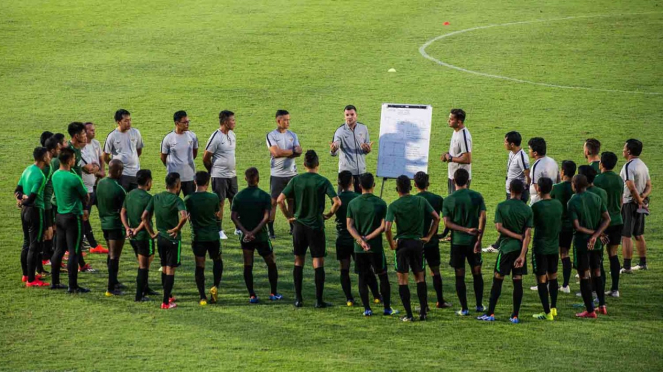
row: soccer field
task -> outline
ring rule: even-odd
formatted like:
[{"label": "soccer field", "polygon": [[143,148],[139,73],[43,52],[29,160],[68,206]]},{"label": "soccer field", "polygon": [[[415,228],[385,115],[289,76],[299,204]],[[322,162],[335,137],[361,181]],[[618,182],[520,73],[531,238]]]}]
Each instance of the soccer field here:
[{"label": "soccer field", "polygon": [[[655,1],[441,1],[212,1],[81,1],[5,0],[0,3],[0,75],[4,87],[0,107],[5,124],[0,137],[0,183],[4,196],[0,201],[0,369],[13,370],[422,370],[662,370],[663,267],[659,176],[663,169],[663,7]],[[159,143],[173,127],[172,114],[186,109],[202,147],[218,125],[218,111],[230,108],[237,116],[237,174],[254,165],[262,174],[261,188],[269,189],[269,156],[264,135],[275,127],[274,112],[282,108],[291,112],[291,129],[298,134],[304,150],[315,149],[321,157],[321,173],[335,183],[338,163],[327,153],[335,129],[343,123],[343,106],[357,105],[359,121],[366,124],[376,145],[367,159],[368,169],[375,173],[381,104],[385,102],[433,105],[433,128],[430,152],[431,191],[447,196],[447,167],[438,157],[447,150],[452,132],[445,123],[450,108],[463,107],[474,142],[472,188],[484,194],[489,216],[484,246],[498,237],[492,224],[495,207],[503,198],[507,153],[502,146],[505,132],[518,129],[525,140],[540,135],[548,141],[548,154],[558,162],[568,159],[584,165],[582,142],[591,136],[600,139],[603,150],[620,154],[626,138],[643,140],[642,160],[649,166],[654,191],[646,230],[649,270],[622,277],[620,298],[607,298],[609,315],[593,320],[574,319],[577,284],[572,278],[572,294],[559,294],[559,318],[547,323],[530,318],[541,310],[533,275],[525,276],[521,324],[509,324],[512,284],[506,279],[493,325],[457,317],[451,309],[432,309],[428,322],[402,323],[395,317],[362,317],[361,306],[345,307],[335,255],[333,221],[327,222],[326,299],[338,306],[323,310],[314,309],[313,268],[308,257],[304,273],[305,308],[293,308],[292,247],[282,213],[277,214],[275,249],[284,301],[269,303],[266,268],[257,258],[254,272],[260,304],[250,306],[242,275],[242,253],[235,236],[223,242],[224,271],[219,304],[199,307],[189,229],[184,228],[182,267],[177,270],[174,289],[180,307],[172,311],[159,310],[159,301],[135,304],[131,293],[119,298],[104,298],[107,275],[104,255],[87,255],[87,260],[98,272],[79,274],[79,282],[93,290],[87,295],[74,295],[23,286],[19,258],[22,242],[20,214],[11,195],[22,171],[30,162],[41,131],[64,132],[70,121],[93,121],[101,143],[114,128],[113,113],[120,108],[128,109],[145,142],[140,166],[154,172],[153,193],[164,189],[165,169],[159,159]],[[133,292],[137,266],[130,246],[126,243],[119,278]],[[458,309],[452,270],[443,264],[444,296]],[[487,306],[495,255],[484,254],[484,302]],[[394,308],[403,310],[398,297],[392,255],[388,254]],[[397,198],[394,181],[387,181],[384,198],[388,203]],[[153,264],[149,282],[159,290],[157,266]],[[92,219],[97,239],[102,237],[95,208]],[[449,244],[441,244],[443,263],[448,260]],[[472,306],[474,293],[468,276],[468,300]],[[229,210],[223,224],[229,230]],[[435,299],[429,282],[429,302]],[[202,155],[195,162],[203,170]],[[353,273],[353,291],[359,300]]]}]

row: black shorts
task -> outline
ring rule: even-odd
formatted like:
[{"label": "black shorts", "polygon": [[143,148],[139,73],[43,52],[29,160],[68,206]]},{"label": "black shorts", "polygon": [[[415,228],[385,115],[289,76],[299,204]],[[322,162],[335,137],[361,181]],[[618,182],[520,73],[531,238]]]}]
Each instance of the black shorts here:
[{"label": "black shorts", "polygon": [[247,250],[257,250],[258,254],[262,257],[266,257],[273,253],[273,248],[270,240],[268,239],[265,241],[258,241],[254,240],[249,242],[244,242],[240,240],[241,248]]},{"label": "black shorts", "polygon": [[641,236],[644,234],[645,224],[645,215],[636,211],[640,207],[634,203],[625,203],[622,207],[623,228],[622,233],[622,237],[630,238],[633,236]]},{"label": "black shorts", "polygon": [[312,258],[319,258],[326,257],[327,254],[326,249],[326,241],[324,229],[313,229],[297,221],[293,222],[293,253],[297,256],[305,256],[308,248],[310,248]]},{"label": "black shorts", "polygon": [[557,273],[558,267],[559,258],[559,254],[540,254],[532,253],[532,265],[534,274],[538,276],[542,276],[548,274],[552,274]]},{"label": "black shorts", "polygon": [[428,247],[424,246],[424,256],[426,264],[431,267],[439,267],[441,263],[441,257],[440,253],[439,242],[437,245]]},{"label": "black shorts", "polygon": [[194,181],[183,181],[185,182],[181,182],[181,191],[185,197],[195,192],[196,187]]},{"label": "black shorts", "polygon": [[601,268],[603,260],[603,250],[599,250],[595,251],[584,250],[583,252],[574,252],[574,265],[578,272],[583,272],[589,270],[597,270]]},{"label": "black shorts", "polygon": [[570,249],[573,239],[573,233],[572,229],[567,231],[563,230],[559,232],[559,246],[563,248]]},{"label": "black shorts", "polygon": [[609,243],[606,245],[611,246],[617,246],[621,244],[621,240],[623,228],[624,224],[621,224],[617,225],[609,226],[604,232],[608,237]]},{"label": "black shorts", "polygon": [[206,253],[208,253],[210,259],[214,260],[220,257],[221,253],[221,245],[219,240],[210,241],[200,242],[192,241],[191,245],[193,252],[196,257],[203,258],[205,257]]},{"label": "black shorts", "polygon": [[148,240],[131,240],[130,243],[135,252],[136,256],[139,255],[149,257],[154,255],[154,245],[155,243],[153,238]]},{"label": "black shorts", "polygon": [[180,266],[181,262],[181,241],[179,240],[174,241],[159,235],[157,238],[157,245],[160,258],[160,262],[162,267],[176,267]]},{"label": "black shorts", "polygon": [[424,271],[424,252],[423,243],[421,240],[409,239],[398,239],[397,248],[395,253],[396,259],[396,272],[405,274],[411,271],[416,274]]},{"label": "black shorts", "polygon": [[381,274],[386,272],[387,268],[386,257],[384,251],[377,253],[378,252],[368,253],[361,253],[355,254],[355,273],[360,275],[365,274],[371,271],[376,274]]},{"label": "black shorts", "polygon": [[91,211],[92,207],[92,206],[96,205],[96,193],[94,192],[90,192],[92,193],[88,193],[89,199],[88,203],[83,206],[83,209],[88,212]]},{"label": "black shorts", "polygon": [[124,189],[126,193],[128,193],[133,190],[137,188],[138,188],[137,179],[135,176],[131,176],[123,175],[120,178],[120,184]]},{"label": "black shorts", "polygon": [[111,241],[116,241],[125,240],[125,231],[122,229],[113,229],[109,230],[103,229],[103,235],[106,242]]},{"label": "black shorts", "polygon": [[292,177],[284,177],[270,176],[270,195],[272,199],[277,199],[283,190],[294,176]]},{"label": "black shorts", "polygon": [[450,258],[449,265],[455,269],[465,269],[465,260],[467,260],[469,266],[472,268],[482,265],[482,260],[481,253],[474,253],[474,245],[458,245],[452,244],[450,251]]},{"label": "black shorts", "polygon": [[227,178],[220,178],[212,177],[212,189],[214,193],[216,193],[219,198],[220,202],[224,202],[226,198],[227,199],[231,199],[238,193],[238,188],[237,177]]},{"label": "black shorts", "polygon": [[344,260],[354,258],[354,243],[348,243],[350,244],[342,243],[337,241],[336,244],[336,256],[337,260]]},{"label": "black shorts", "polygon": [[511,274],[513,276],[521,276],[527,274],[527,264],[526,259],[523,263],[523,266],[519,268],[515,268],[514,265],[516,260],[520,255],[520,251],[516,251],[504,254],[500,251],[497,258],[494,271],[502,276],[507,276]]},{"label": "black shorts", "polygon": [[44,210],[44,219],[43,226],[44,230],[54,226],[54,214],[52,209],[48,209]]}]

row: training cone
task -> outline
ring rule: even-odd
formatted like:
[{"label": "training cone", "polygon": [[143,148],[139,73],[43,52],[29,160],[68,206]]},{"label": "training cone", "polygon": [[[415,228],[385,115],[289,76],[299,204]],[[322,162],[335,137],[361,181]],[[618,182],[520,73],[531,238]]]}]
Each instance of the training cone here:
[{"label": "training cone", "polygon": [[448,22],[444,22],[443,25],[445,26],[449,26],[450,24],[450,22],[446,21]]},{"label": "training cone", "polygon": [[391,73],[392,72],[396,72],[396,69],[392,68],[391,68],[387,71]]}]

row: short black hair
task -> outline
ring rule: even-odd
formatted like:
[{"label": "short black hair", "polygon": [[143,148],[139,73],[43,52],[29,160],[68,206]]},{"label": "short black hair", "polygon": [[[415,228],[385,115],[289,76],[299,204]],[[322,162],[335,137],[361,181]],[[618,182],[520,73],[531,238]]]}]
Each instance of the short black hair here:
[{"label": "short black hair", "polygon": [[538,189],[539,191],[542,195],[549,194],[550,194],[551,191],[553,186],[553,180],[547,177],[542,177],[537,180]]},{"label": "short black hair", "polygon": [[319,166],[319,159],[317,153],[313,150],[307,150],[305,154],[304,166],[310,169],[314,168],[318,166]]},{"label": "short black hair", "polygon": [[411,181],[409,177],[405,175],[402,175],[397,178],[396,182],[397,186],[397,190],[402,193],[408,193],[412,190]]},{"label": "short black hair", "polygon": [[618,162],[618,158],[616,154],[612,152],[603,152],[602,154],[601,152],[601,157],[600,161],[603,166],[606,170],[613,170]]},{"label": "short black hair", "polygon": [[174,113],[173,118],[174,122],[180,122],[181,119],[188,116],[188,115],[185,110],[181,110]]},{"label": "short black hair", "polygon": [[249,184],[254,185],[259,178],[259,173],[258,169],[254,167],[249,167],[245,172],[245,176]]},{"label": "short black hair", "polygon": [[577,166],[575,162],[570,160],[566,160],[562,161],[561,167],[566,177],[572,177],[574,176],[576,172]]},{"label": "short black hair", "polygon": [[346,105],[344,109],[344,111],[350,110],[354,110],[356,112],[357,110],[355,106],[353,105]]},{"label": "short black hair", "polygon": [[167,175],[165,179],[166,186],[169,190],[175,187],[180,179],[180,174],[176,172],[172,172],[168,174]]},{"label": "short black hair", "polygon": [[520,146],[522,142],[522,137],[520,133],[516,131],[511,131],[507,133],[506,132],[505,138],[507,142],[507,143],[511,143],[515,145],[516,146]]},{"label": "short black hair", "polygon": [[75,154],[72,148],[67,147],[62,149],[58,157],[59,160],[61,164],[67,164],[71,160],[69,159],[75,158]]},{"label": "short black hair", "polygon": [[528,146],[532,149],[532,151],[537,153],[540,156],[545,156],[547,151],[546,140],[541,137],[533,137],[535,138],[531,138],[528,142]]},{"label": "short black hair", "polygon": [[589,153],[589,155],[598,155],[600,151],[601,145],[600,141],[596,139],[592,138],[590,138],[585,141],[585,145]]},{"label": "short black hair", "polygon": [[208,185],[210,179],[210,175],[208,172],[204,171],[197,171],[195,175],[194,180],[196,185],[199,186],[203,186]]},{"label": "short black hair", "polygon": [[422,190],[428,187],[429,185],[429,175],[422,171],[418,171],[414,176],[414,182],[417,188]]},{"label": "short black hair", "polygon": [[130,114],[130,112],[124,109],[120,109],[116,111],[114,117],[115,122],[120,122],[124,117],[125,116],[129,116]]},{"label": "short black hair", "polygon": [[48,138],[45,143],[45,146],[48,151],[51,151],[55,149],[59,146],[60,142],[53,136],[49,138]]},{"label": "short black hair", "polygon": [[365,173],[360,176],[360,185],[363,191],[364,190],[369,190],[374,187],[374,176],[370,173]]},{"label": "short black hair", "polygon": [[39,146],[35,148],[33,152],[33,157],[35,161],[42,161],[45,155],[48,151],[45,147]]},{"label": "short black hair", "polygon": [[222,124],[227,122],[231,117],[235,115],[232,111],[226,110],[222,110],[219,114],[219,122]]},{"label": "short black hair", "polygon": [[636,139],[628,139],[626,142],[626,147],[632,156],[640,156],[640,155],[642,151],[643,145],[641,141]]},{"label": "short black hair", "polygon": [[469,174],[467,170],[460,168],[461,169],[457,169],[454,173],[454,181],[457,186],[461,187],[466,186],[469,180]]},{"label": "short black hair", "polygon": [[137,183],[140,186],[146,186],[148,182],[152,180],[152,177],[151,170],[147,169],[141,169],[136,173]]},{"label": "short black hair", "polygon": [[73,122],[68,125],[68,129],[67,129],[69,134],[72,138],[76,135],[80,134],[81,132],[85,131],[85,125],[81,122]]},{"label": "short black hair", "polygon": [[578,169],[578,174],[580,175],[584,175],[587,179],[588,184],[592,184],[597,174],[596,170],[592,167],[589,165],[581,165]]},{"label": "short black hair", "polygon": [[58,143],[63,143],[63,142],[65,139],[66,138],[64,134],[60,133],[57,133],[52,136],[57,139]]},{"label": "short black hair", "polygon": [[510,184],[509,187],[510,191],[521,196],[524,191],[525,187],[523,181],[519,179],[513,179]]},{"label": "short black hair", "polygon": [[572,182],[576,190],[576,192],[581,189],[585,189],[587,188],[589,184],[587,179],[586,176],[582,175],[583,174],[578,174],[573,177]]},{"label": "short black hair", "polygon": [[88,125],[95,125],[94,122],[85,122],[84,124],[86,128]]},{"label": "short black hair", "polygon": [[276,111],[276,113],[275,117],[278,118],[280,116],[289,115],[289,113],[288,111],[283,109],[280,109]]},{"label": "short black hair", "polygon": [[451,109],[450,112],[456,119],[464,123],[466,116],[466,114],[464,110],[462,109]]},{"label": "short black hair", "polygon": [[46,141],[53,136],[53,133],[49,131],[44,131],[40,136],[40,143],[44,148],[46,145]]},{"label": "short black hair", "polygon": [[351,185],[353,180],[353,176],[351,172],[347,170],[343,170],[345,171],[341,171],[338,175],[338,183],[342,190],[343,189],[347,189]]}]

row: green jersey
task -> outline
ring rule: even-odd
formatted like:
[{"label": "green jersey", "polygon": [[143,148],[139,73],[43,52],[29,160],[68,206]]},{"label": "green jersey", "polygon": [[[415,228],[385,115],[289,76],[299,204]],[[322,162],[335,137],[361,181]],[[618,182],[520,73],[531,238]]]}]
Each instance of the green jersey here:
[{"label": "green jersey", "polygon": [[[436,194],[426,191],[422,191],[415,196],[424,198],[430,204],[434,211],[440,215],[442,210],[443,204],[443,198]],[[423,236],[427,236],[430,230],[432,223],[433,219],[431,214],[427,213],[424,216]],[[437,236],[438,232],[437,229],[435,233],[429,242],[425,244],[425,247],[437,247],[439,244],[439,239]]]},{"label": "green jersey", "polygon": [[57,200],[57,214],[66,214],[71,213],[77,215],[83,215],[83,201],[85,201],[87,196],[87,190],[83,183],[82,179],[77,175],[75,173],[63,170],[57,170],[52,176],[52,181],[54,190],[54,194]]},{"label": "green jersey", "polygon": [[601,172],[600,167],[600,161],[597,160],[590,163],[590,167],[594,169],[597,173],[598,174],[602,173]]},{"label": "green jersey", "polygon": [[82,149],[76,148],[70,141],[69,143],[69,147],[75,154],[75,163],[73,167],[71,168],[73,172],[74,172],[80,177],[82,177],[82,168],[83,164],[82,155]]},{"label": "green jersey", "polygon": [[337,196],[337,195],[330,181],[317,173],[309,172],[293,177],[282,192],[286,197],[295,201],[295,214],[296,221],[313,229],[324,230],[324,220],[323,215],[325,207],[325,194],[331,199]]},{"label": "green jersey", "polygon": [[23,172],[19,180],[18,184],[22,189],[23,194],[29,197],[31,194],[35,194],[36,197],[32,205],[33,206],[40,209],[44,209],[44,188],[47,180],[43,170],[34,164],[27,167]]},{"label": "green jersey", "polygon": [[543,199],[531,205],[534,226],[533,253],[546,255],[559,253],[559,234],[561,230],[562,218],[564,208],[559,200],[553,199]]},{"label": "green jersey", "polygon": [[[130,228],[135,229],[142,223],[142,216],[148,205],[152,201],[152,196],[144,189],[137,188],[129,192],[124,200],[123,208],[126,209],[127,222]],[[146,228],[143,228],[135,235],[132,240],[141,241],[146,241],[151,239],[149,234]],[[150,218],[149,222],[151,228],[152,226],[152,222]]]},{"label": "green jersey", "polygon": [[607,171],[595,177],[594,185],[604,190],[607,195],[607,204],[606,206],[611,218],[610,226],[619,225],[623,224],[622,214],[621,216],[622,199],[624,188],[624,182],[622,178],[613,171]]},{"label": "green jersey", "polygon": [[397,229],[396,239],[420,239],[424,236],[422,232],[424,229],[424,214],[430,214],[434,211],[431,205],[423,198],[408,194],[402,196],[398,199],[389,205],[385,219],[388,223],[396,221]]},{"label": "green jersey", "polygon": [[[468,189],[459,189],[444,199],[443,204],[442,214],[452,222],[460,226],[468,228],[479,228],[479,219],[482,212],[486,210],[485,202],[481,194],[475,191]],[[455,245],[472,245],[477,237],[458,231],[452,231],[452,236],[451,243]]]},{"label": "green jersey", "polygon": [[[362,236],[367,236],[381,226],[382,223],[386,216],[387,210],[387,204],[380,198],[371,193],[366,193],[354,199],[348,204],[346,217],[353,219],[353,224],[358,233]],[[354,242],[354,253],[378,253],[383,252],[382,234],[367,242],[371,248],[368,252],[364,251],[360,245]]]},{"label": "green jersey", "polygon": [[44,210],[52,210],[52,201],[53,189],[51,179],[52,174],[53,170],[52,164],[47,166],[42,170],[45,177],[45,184],[43,190],[43,194]]},{"label": "green jersey", "polygon": [[102,229],[105,230],[114,230],[123,229],[123,227],[120,215],[126,196],[126,192],[116,179],[106,177],[99,181],[97,185],[96,192],[97,206]]},{"label": "green jersey", "polygon": [[217,215],[220,210],[219,199],[218,195],[210,192],[195,192],[190,194],[184,199],[184,203],[189,214],[189,220],[191,228],[193,242],[207,242],[219,240],[219,220]]},{"label": "green jersey", "polygon": [[574,194],[573,191],[572,186],[570,181],[564,181],[554,185],[551,194],[551,198],[558,200],[562,203],[563,208],[562,221],[562,231],[568,232],[573,230],[572,221],[569,219],[567,207],[568,202]]},{"label": "green jersey", "polygon": [[341,207],[337,211],[335,215],[336,226],[337,234],[337,244],[348,245],[352,245],[354,240],[350,234],[347,229],[347,223],[346,214],[349,203],[354,199],[361,195],[351,191],[341,191],[338,195],[342,203]]},{"label": "green jersey", "polygon": [[593,193],[597,195],[601,198],[601,201],[605,204],[607,209],[608,199],[606,191],[599,187],[593,186],[589,186],[586,191]]},{"label": "green jersey", "polygon": [[172,241],[176,241],[181,240],[181,230],[174,239],[168,234],[168,230],[175,228],[179,224],[180,216],[180,211],[186,210],[184,202],[174,193],[168,191],[164,191],[153,196],[146,208],[146,211],[154,214],[156,221],[156,225],[159,235]]},{"label": "green jersey", "polygon": [[[238,213],[238,216],[242,225],[246,230],[251,231],[257,227],[264,218],[265,212],[269,212],[272,208],[270,195],[256,186],[249,186],[234,196],[231,210]],[[269,239],[266,224],[255,236],[255,241],[262,242],[268,241]]]},{"label": "green jersey", "polygon": [[[498,204],[495,214],[495,223],[501,223],[502,227],[516,234],[523,235],[526,229],[533,227],[533,213],[530,207],[519,199],[509,199]],[[522,241],[510,237],[506,235],[500,235],[499,244],[499,248],[502,253],[507,253],[521,251],[522,247]]]},{"label": "green jersey", "polygon": [[[602,213],[606,212],[607,208],[598,195],[590,192],[584,192],[579,194],[575,194],[568,202],[568,211],[571,221],[578,220],[579,226],[592,230],[597,230],[601,224],[602,218]],[[587,243],[592,236],[576,231],[574,235],[574,248],[581,253],[587,251]],[[593,250],[602,250],[602,245],[600,239],[597,239]]]}]

